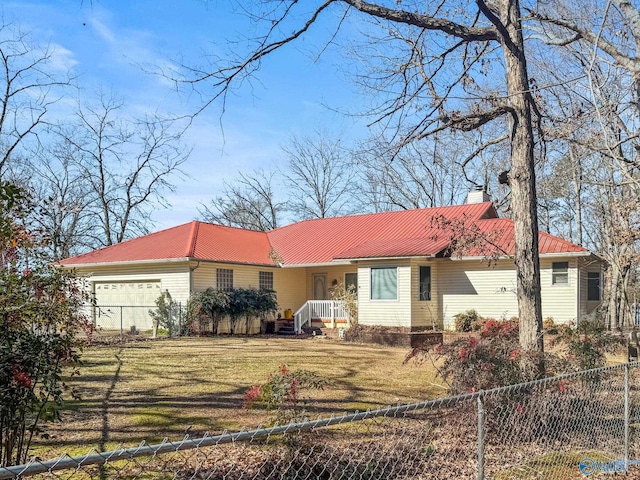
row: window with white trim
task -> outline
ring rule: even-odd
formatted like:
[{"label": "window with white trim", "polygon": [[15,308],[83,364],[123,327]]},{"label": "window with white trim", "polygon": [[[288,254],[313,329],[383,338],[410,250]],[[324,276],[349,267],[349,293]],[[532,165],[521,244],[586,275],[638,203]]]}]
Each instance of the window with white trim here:
[{"label": "window with white trim", "polygon": [[216,286],[217,290],[228,291],[233,289],[233,269],[217,268],[216,271]]},{"label": "window with white trim", "polygon": [[419,301],[427,301],[431,300],[431,266],[419,266]]},{"label": "window with white trim", "polygon": [[357,294],[358,287],[357,282],[357,273],[345,273],[345,288],[347,291],[351,291],[356,294]]},{"label": "window with white trim", "polygon": [[569,285],[569,262],[552,262],[552,285]]},{"label": "window with white trim", "polygon": [[601,276],[600,272],[587,272],[587,301],[601,301]]},{"label": "window with white trim", "polygon": [[269,271],[259,271],[259,289],[264,290],[273,290],[273,272]]},{"label": "window with white trim", "polygon": [[371,300],[397,300],[397,267],[378,267],[370,269],[371,281]]}]

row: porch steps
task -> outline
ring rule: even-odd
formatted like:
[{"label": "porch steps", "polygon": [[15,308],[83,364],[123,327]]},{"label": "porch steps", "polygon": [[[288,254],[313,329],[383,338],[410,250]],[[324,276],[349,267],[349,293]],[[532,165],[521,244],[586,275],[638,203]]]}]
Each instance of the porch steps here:
[{"label": "porch steps", "polygon": [[283,335],[292,336],[296,335],[294,324],[293,322],[287,322],[287,323],[283,325],[278,329],[276,333],[279,335]]},{"label": "porch steps", "polygon": [[[290,336],[296,335],[295,328],[293,322],[287,323],[281,326],[276,333],[279,335],[283,335]],[[319,335],[317,336],[323,335],[322,329],[318,327],[305,325],[302,329],[303,334],[308,335]]]},{"label": "porch steps", "polygon": [[319,336],[324,335],[323,330],[319,327],[306,325],[302,327],[302,330],[305,334]]}]

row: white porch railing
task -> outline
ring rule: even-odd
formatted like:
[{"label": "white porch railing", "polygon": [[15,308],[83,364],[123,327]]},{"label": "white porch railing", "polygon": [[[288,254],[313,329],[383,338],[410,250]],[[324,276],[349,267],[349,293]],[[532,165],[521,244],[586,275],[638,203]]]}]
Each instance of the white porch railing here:
[{"label": "white porch railing", "polygon": [[298,309],[294,315],[294,327],[297,334],[302,333],[302,327],[306,325],[311,325],[311,319],[320,319],[324,321],[331,320],[331,328],[335,328],[335,323],[336,319],[348,319],[347,313],[344,307],[344,302],[333,300],[309,300]]}]

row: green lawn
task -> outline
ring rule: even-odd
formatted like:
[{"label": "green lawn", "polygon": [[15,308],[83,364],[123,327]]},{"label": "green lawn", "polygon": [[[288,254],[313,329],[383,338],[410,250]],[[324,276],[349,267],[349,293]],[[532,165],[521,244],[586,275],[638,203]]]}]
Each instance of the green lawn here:
[{"label": "green lawn", "polygon": [[214,434],[246,427],[252,428],[269,421],[270,413],[260,409],[246,410],[242,408],[243,395],[252,385],[261,383],[284,362],[293,370],[300,368],[314,371],[329,380],[330,384],[322,391],[306,391],[304,396],[310,397],[307,409],[316,417],[423,400],[445,395],[445,391],[434,378],[433,367],[401,364],[407,349],[353,344],[319,338],[218,337],[151,341],[115,346],[90,347],[84,351],[80,377],[67,379],[81,394],[81,400],[67,401],[61,423],[46,425],[52,437],[36,444],[36,453],[44,458],[64,451],[72,455],[85,453],[90,448],[108,450],[122,444],[130,446],[145,440],[149,443],[159,442],[164,438],[181,439],[187,431],[193,437],[207,432]]}]

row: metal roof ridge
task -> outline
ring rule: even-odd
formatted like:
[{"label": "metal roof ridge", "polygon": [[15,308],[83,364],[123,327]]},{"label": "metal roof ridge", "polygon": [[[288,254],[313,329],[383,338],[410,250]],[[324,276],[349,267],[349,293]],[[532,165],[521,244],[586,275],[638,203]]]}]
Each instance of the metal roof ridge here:
[{"label": "metal roof ridge", "polygon": [[188,239],[187,240],[187,249],[184,257],[193,257],[195,253],[196,244],[198,231],[199,231],[199,221],[195,220],[190,223],[192,223]]},{"label": "metal roof ridge", "polygon": [[359,217],[391,215],[392,214],[398,214],[406,212],[426,211],[433,210],[460,208],[473,208],[474,206],[485,205],[485,209],[479,219],[496,219],[501,217],[495,216],[497,217],[482,218],[482,216],[490,212],[497,214],[497,210],[491,201],[476,203],[469,204],[447,205],[432,207],[415,208],[395,210],[388,210],[377,212],[371,212],[355,213],[347,215],[341,215],[330,217],[314,218],[304,219],[266,231],[265,233],[268,235],[274,232],[292,227],[298,225],[313,222],[323,221],[335,219],[346,219]]}]

